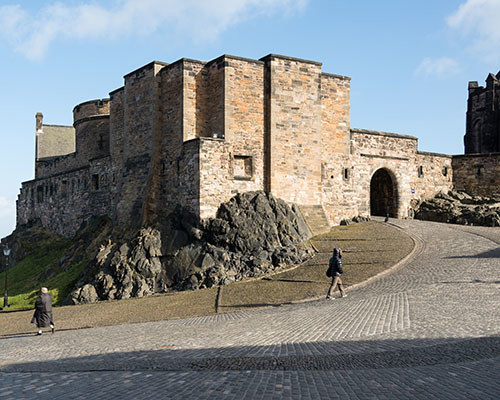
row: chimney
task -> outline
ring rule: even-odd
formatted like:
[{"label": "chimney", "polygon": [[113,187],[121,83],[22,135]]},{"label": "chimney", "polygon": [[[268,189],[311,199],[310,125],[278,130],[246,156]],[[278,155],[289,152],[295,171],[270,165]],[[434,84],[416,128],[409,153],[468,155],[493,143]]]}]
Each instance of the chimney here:
[{"label": "chimney", "polygon": [[[39,157],[39,135],[44,132],[43,131],[43,115],[41,112],[37,112],[35,116],[36,120],[35,144],[35,160],[38,161]],[[35,161],[35,178],[37,175],[37,164]]]},{"label": "chimney", "polygon": [[43,115],[41,112],[37,112],[35,117],[36,119],[36,132],[37,134],[43,132],[43,127],[42,129],[43,123]]}]

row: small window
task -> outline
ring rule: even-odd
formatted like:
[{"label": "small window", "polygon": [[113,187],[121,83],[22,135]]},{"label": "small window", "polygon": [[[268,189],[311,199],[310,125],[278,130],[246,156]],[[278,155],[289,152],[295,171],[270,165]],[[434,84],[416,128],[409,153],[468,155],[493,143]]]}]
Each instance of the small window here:
[{"label": "small window", "polygon": [[476,176],[479,177],[480,177],[484,175],[484,166],[482,165],[478,165],[480,166],[477,166]]},{"label": "small window", "polygon": [[343,179],[347,181],[348,180],[350,179],[350,169],[348,168],[344,168],[343,171]]},{"label": "small window", "polygon": [[448,166],[443,166],[442,172],[443,176],[447,176],[448,174]]},{"label": "small window", "polygon": [[104,148],[104,139],[103,134],[101,134],[99,135],[98,148],[99,150],[103,150]]},{"label": "small window", "polygon": [[38,186],[37,189],[37,202],[39,203],[43,203],[44,199],[44,187],[42,186]]},{"label": "small window", "polygon": [[235,179],[248,180],[252,178],[253,174],[253,162],[251,156],[235,155],[233,162],[233,174]]},{"label": "small window", "polygon": [[96,191],[99,190],[99,176],[98,174],[94,174],[93,176],[92,174],[91,180],[92,190]]},{"label": "small window", "polygon": [[179,178],[180,174],[180,162],[181,160],[182,159],[178,158],[176,160],[176,167],[177,175]]},{"label": "small window", "polygon": [[421,178],[424,176],[423,166],[419,166],[418,169],[418,177]]}]

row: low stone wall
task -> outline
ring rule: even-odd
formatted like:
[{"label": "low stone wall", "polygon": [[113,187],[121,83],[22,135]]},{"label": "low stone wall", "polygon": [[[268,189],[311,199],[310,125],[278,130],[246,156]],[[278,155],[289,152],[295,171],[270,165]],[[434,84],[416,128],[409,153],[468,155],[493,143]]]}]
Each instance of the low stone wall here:
[{"label": "low stone wall", "polygon": [[17,202],[17,225],[25,225],[40,219],[42,226],[53,232],[66,237],[71,237],[78,230],[82,223],[88,220],[93,215],[108,215],[110,211],[109,191],[110,179],[110,161],[108,157],[91,160],[89,166],[46,178],[32,180],[23,183]]},{"label": "low stone wall", "polygon": [[415,191],[411,198],[419,201],[431,198],[440,192],[447,192],[452,189],[453,183],[452,157],[448,155],[418,151],[416,155],[412,169],[411,174],[414,178],[411,184]]},{"label": "low stone wall", "polygon": [[35,161],[35,179],[43,178],[58,174],[64,173],[77,168],[77,153],[75,152],[67,155],[62,156],[45,158],[39,159]]}]

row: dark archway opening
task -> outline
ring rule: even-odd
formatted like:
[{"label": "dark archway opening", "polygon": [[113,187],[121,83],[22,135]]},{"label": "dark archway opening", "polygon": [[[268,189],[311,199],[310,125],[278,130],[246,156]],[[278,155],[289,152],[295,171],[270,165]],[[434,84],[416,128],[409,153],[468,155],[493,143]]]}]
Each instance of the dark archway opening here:
[{"label": "dark archway opening", "polygon": [[397,217],[397,199],[395,186],[389,172],[385,169],[379,169],[373,174],[370,184],[370,214],[376,216],[384,216]]}]

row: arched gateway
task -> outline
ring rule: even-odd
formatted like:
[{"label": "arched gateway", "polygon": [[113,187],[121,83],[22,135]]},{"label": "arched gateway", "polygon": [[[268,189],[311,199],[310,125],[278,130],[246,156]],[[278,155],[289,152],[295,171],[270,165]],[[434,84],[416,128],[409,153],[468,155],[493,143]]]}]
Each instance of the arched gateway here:
[{"label": "arched gateway", "polygon": [[380,168],[373,175],[370,182],[370,214],[376,216],[384,216],[397,217],[397,192],[395,182],[395,180],[386,168]]}]

